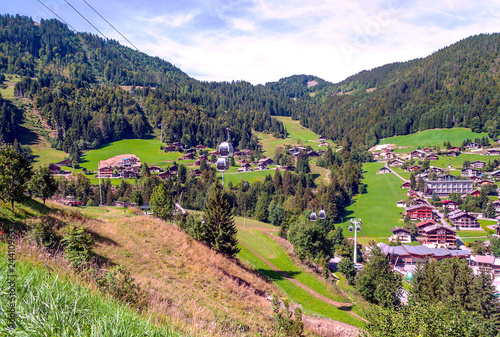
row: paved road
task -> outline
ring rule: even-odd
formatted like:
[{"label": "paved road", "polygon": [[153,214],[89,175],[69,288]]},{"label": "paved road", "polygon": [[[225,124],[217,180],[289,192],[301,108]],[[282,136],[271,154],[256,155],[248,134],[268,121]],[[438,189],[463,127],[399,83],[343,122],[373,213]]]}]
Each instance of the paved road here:
[{"label": "paved road", "polygon": [[386,163],[385,166],[387,168],[394,174],[398,177],[405,182],[408,180],[405,179],[397,173],[391,168],[388,165],[388,163]]}]

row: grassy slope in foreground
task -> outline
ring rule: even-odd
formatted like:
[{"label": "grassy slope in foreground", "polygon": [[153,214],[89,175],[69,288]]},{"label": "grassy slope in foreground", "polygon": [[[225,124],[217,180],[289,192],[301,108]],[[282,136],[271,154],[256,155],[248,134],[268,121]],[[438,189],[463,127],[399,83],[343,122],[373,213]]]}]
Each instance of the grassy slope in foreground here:
[{"label": "grassy slope in foreground", "polygon": [[[129,308],[109,298],[91,291],[87,288],[56,274],[52,274],[38,265],[22,261],[16,261],[16,323],[18,327],[15,336],[58,336],[69,335],[106,336],[179,336],[164,328],[158,328]],[[5,312],[9,304],[5,295],[0,298],[2,310],[0,310],[0,326],[3,330],[8,323]],[[6,271],[7,267],[6,255],[2,254],[0,258],[0,270]],[[0,280],[0,289],[7,289],[7,278],[3,276]]]},{"label": "grassy slope in foreground", "polygon": [[415,148],[419,146],[425,147],[428,146],[438,146],[443,147],[443,142],[448,141],[454,146],[460,146],[464,140],[468,138],[471,139],[486,137],[491,141],[488,137],[487,133],[473,133],[470,129],[462,128],[454,128],[450,129],[437,129],[422,131],[409,135],[390,137],[385,139],[385,144],[396,144],[396,146],[414,147]]},{"label": "grassy slope in foreground", "polygon": [[[361,231],[357,235],[358,239],[363,238],[362,243],[366,243],[370,238],[388,238],[391,234],[390,229],[402,225],[400,212],[402,212],[401,208],[396,207],[396,202],[404,197],[406,190],[399,188],[403,181],[394,174],[376,174],[384,164],[380,163],[364,163],[363,166],[364,173],[362,182],[366,185],[366,193],[356,196],[352,204],[347,207],[345,222],[350,218],[360,218],[363,223]],[[347,237],[354,237],[353,233],[348,232],[348,225],[344,225],[344,235]]]}]

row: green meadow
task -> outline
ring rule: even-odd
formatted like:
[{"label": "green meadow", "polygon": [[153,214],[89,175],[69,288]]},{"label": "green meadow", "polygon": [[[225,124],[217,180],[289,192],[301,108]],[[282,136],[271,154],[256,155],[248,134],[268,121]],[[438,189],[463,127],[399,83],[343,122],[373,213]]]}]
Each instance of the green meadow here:
[{"label": "green meadow", "polygon": [[148,164],[149,165],[158,165],[163,167],[167,166],[166,161],[176,161],[183,154],[176,152],[172,152],[166,153],[159,147],[164,144],[155,139],[127,139],[119,141],[109,143],[97,149],[85,152],[82,156],[80,165],[85,168],[91,170],[97,170],[98,162],[118,155],[129,154],[133,154],[139,157],[140,161]]},{"label": "green meadow", "polygon": [[362,182],[366,185],[366,193],[356,196],[351,204],[346,209],[343,228],[345,237],[354,237],[354,233],[348,231],[348,220],[354,218],[360,218],[363,224],[361,230],[357,235],[360,240],[363,244],[374,238],[378,240],[389,237],[391,234],[390,229],[402,225],[400,213],[405,210],[396,206],[397,202],[405,197],[406,189],[399,188],[403,181],[395,175],[390,173],[386,174],[376,174],[384,163],[363,163],[363,178]]},{"label": "green meadow", "polygon": [[450,129],[436,129],[417,132],[417,133],[408,135],[385,138],[384,143],[387,144],[394,144],[399,147],[408,147],[408,151],[419,146],[425,147],[438,146],[443,147],[443,142],[448,141],[450,142],[452,146],[460,146],[464,140],[468,138],[471,139],[486,137],[491,141],[486,133],[475,133],[466,128],[454,128]]}]

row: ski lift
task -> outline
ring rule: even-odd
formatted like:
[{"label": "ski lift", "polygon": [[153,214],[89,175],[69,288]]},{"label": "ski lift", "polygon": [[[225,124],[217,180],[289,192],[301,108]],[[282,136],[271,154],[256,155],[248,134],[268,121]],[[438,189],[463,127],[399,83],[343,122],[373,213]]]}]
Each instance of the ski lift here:
[{"label": "ski lift", "polygon": [[317,220],[317,216],[313,209],[311,207],[312,211],[312,212],[310,216],[310,220],[313,221],[313,222]]},{"label": "ski lift", "polygon": [[324,207],[323,205],[323,210],[322,208],[319,212],[319,219],[323,219],[322,220],[326,218],[326,210],[325,212]]},{"label": "ski lift", "polygon": [[361,231],[361,227],[359,226],[360,225],[356,226],[356,231],[359,232]]},{"label": "ski lift", "polygon": [[349,226],[348,230],[349,232],[353,232],[353,226]]},{"label": "ski lift", "polygon": [[220,171],[226,171],[228,170],[230,166],[229,159],[225,157],[221,157],[217,159],[217,164],[216,162],[217,170]]},{"label": "ski lift", "polygon": [[219,145],[219,149],[218,150],[221,157],[232,157],[234,153],[234,150],[232,144],[228,142],[224,142]]}]

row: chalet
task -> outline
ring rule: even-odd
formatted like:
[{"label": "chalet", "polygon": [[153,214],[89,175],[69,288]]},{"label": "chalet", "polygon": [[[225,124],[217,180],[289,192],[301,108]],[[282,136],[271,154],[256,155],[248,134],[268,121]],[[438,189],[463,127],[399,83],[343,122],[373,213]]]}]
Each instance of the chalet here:
[{"label": "chalet", "polygon": [[443,174],[444,170],[440,168],[436,167],[431,167],[431,169],[434,173],[439,174]]},{"label": "chalet", "polygon": [[384,166],[385,167],[380,168],[380,169],[377,173],[377,174],[381,174],[390,173],[392,172],[390,168],[389,170],[389,168]]},{"label": "chalet", "polygon": [[291,166],[287,165],[283,166],[282,165],[282,170],[285,171],[292,171],[295,169]]},{"label": "chalet", "polygon": [[196,177],[198,177],[202,175],[202,173],[199,169],[195,169],[193,172]]},{"label": "chalet", "polygon": [[166,170],[167,171],[158,174],[157,177],[163,180],[166,179],[170,178],[171,176],[171,175],[170,171]]},{"label": "chalet", "polygon": [[461,172],[461,176],[466,177],[479,176],[482,174],[476,169],[472,168],[468,167],[470,168],[463,169]]},{"label": "chalet", "polygon": [[241,159],[237,161],[237,163],[242,165],[245,164],[250,163],[245,159]]},{"label": "chalet", "polygon": [[461,152],[455,151],[449,151],[446,155],[450,157],[458,157],[460,153]]},{"label": "chalet", "polygon": [[103,168],[99,168],[98,173],[98,177],[105,178],[109,178],[113,176],[113,169],[110,167],[101,167]]},{"label": "chalet", "polygon": [[405,207],[407,206],[404,200],[401,200],[397,201],[397,207]]},{"label": "chalet", "polygon": [[316,151],[312,150],[308,152],[308,156],[311,157],[318,157],[319,155]]},{"label": "chalet", "polygon": [[461,149],[459,147],[453,146],[448,149],[451,151],[452,151],[460,153],[461,151]]},{"label": "chalet", "polygon": [[194,148],[196,148],[197,151],[198,149],[198,151],[206,148],[206,146],[204,145],[198,145]]},{"label": "chalet", "polygon": [[394,150],[390,147],[386,147],[388,148],[384,148],[380,151],[383,153],[387,153],[385,154],[390,153]]},{"label": "chalet", "polygon": [[327,140],[327,137],[320,135],[320,137],[318,139],[319,142],[322,142]]},{"label": "chalet", "polygon": [[426,190],[426,194],[431,194],[435,191],[438,196],[447,195],[453,193],[457,193],[461,194],[465,193],[469,193],[473,191],[473,180],[444,180],[442,181],[438,180],[436,181],[427,181]]},{"label": "chalet", "polygon": [[443,201],[442,202],[443,208],[447,208],[449,211],[453,211],[457,209],[458,207],[458,203],[454,201],[450,200],[445,200]]},{"label": "chalet", "polygon": [[185,153],[189,154],[192,153],[196,153],[196,150],[192,148],[190,148],[186,150]]},{"label": "chalet", "polygon": [[178,159],[180,160],[193,160],[195,158],[195,154],[193,153],[188,153],[183,156]]},{"label": "chalet", "polygon": [[427,200],[421,198],[417,198],[413,200],[413,203],[416,205],[429,205],[429,202],[428,204]]},{"label": "chalet", "polygon": [[126,170],[121,172],[121,177],[125,179],[137,178],[138,176],[137,172],[136,172],[132,170]]},{"label": "chalet", "polygon": [[317,146],[322,147],[329,147],[330,145],[330,144],[326,142],[322,142]]},{"label": "chalet", "polygon": [[475,183],[477,183],[483,180],[482,178],[478,176],[473,176],[475,177],[470,177],[470,181],[471,180]]},{"label": "chalet", "polygon": [[258,165],[258,169],[261,170],[266,170],[268,168],[266,163],[264,162],[259,164]]},{"label": "chalet", "polygon": [[437,224],[425,227],[422,231],[425,238],[423,243],[427,245],[434,245],[437,247],[442,246],[449,247],[453,247],[456,242],[456,230],[442,224]]},{"label": "chalet", "polygon": [[493,186],[494,186],[494,182],[489,180],[481,180],[476,183],[480,186],[486,185]]},{"label": "chalet", "polygon": [[59,174],[61,170],[60,166],[54,164],[50,164],[49,169],[52,175],[53,174]]},{"label": "chalet", "polygon": [[500,177],[500,170],[499,170],[492,172],[490,175],[493,177]]},{"label": "chalet", "polygon": [[250,163],[246,162],[248,163],[243,164],[241,167],[242,172],[247,172],[252,171],[252,165],[251,167]]},{"label": "chalet", "polygon": [[266,164],[266,166],[271,165],[275,164],[274,163],[272,159],[270,158],[263,158],[259,160],[257,164],[259,165],[262,164]]},{"label": "chalet", "polygon": [[479,222],[477,221],[475,217],[461,210],[456,210],[448,214],[448,219],[452,222],[454,226],[461,229],[472,228],[479,228],[480,226]]},{"label": "chalet", "polygon": [[199,158],[195,161],[194,161],[193,165],[196,166],[200,166],[201,164],[201,160]]},{"label": "chalet", "polygon": [[405,209],[405,213],[409,215],[410,219],[427,220],[432,218],[433,211],[433,207],[429,205],[416,205],[414,206],[406,207]]},{"label": "chalet", "polygon": [[407,181],[403,183],[401,187],[402,188],[411,188],[411,183],[408,181]]},{"label": "chalet", "polygon": [[291,154],[295,156],[299,154],[298,153],[303,151],[307,151],[307,149],[303,147],[293,147],[295,148],[290,148],[289,151]]},{"label": "chalet", "polygon": [[322,150],[318,151],[319,156],[323,156],[326,152],[326,150]]},{"label": "chalet", "polygon": [[466,145],[465,144],[465,148],[470,149],[479,149],[480,147],[480,145],[476,143],[472,142],[473,143],[470,143]]},{"label": "chalet", "polygon": [[397,242],[399,238],[399,242],[404,243],[411,243],[411,231],[407,229],[399,227],[397,227],[391,229],[392,235],[389,239],[389,242]]},{"label": "chalet", "polygon": [[438,154],[433,153],[429,153],[431,154],[428,154],[426,158],[428,159],[426,160],[437,160],[439,159],[437,155]]},{"label": "chalet", "polygon": [[419,196],[418,195],[415,191],[410,189],[410,190],[407,191],[407,196],[411,198],[415,198]]},{"label": "chalet", "polygon": [[486,162],[478,160],[477,160],[473,162],[472,161],[471,166],[472,168],[479,169],[484,168],[486,166]]},{"label": "chalet", "polygon": [[479,190],[475,190],[471,192],[470,195],[474,197],[477,197],[481,195],[481,192]]},{"label": "chalet", "polygon": [[393,153],[385,153],[384,157],[387,159],[392,159],[396,157],[397,156]]},{"label": "chalet", "polygon": [[160,167],[156,166],[151,166],[150,168],[149,166],[149,171],[153,173],[160,173],[162,171]]},{"label": "chalet", "polygon": [[173,175],[178,173],[178,166],[175,165],[169,168],[170,175],[171,174]]},{"label": "chalet", "polygon": [[420,150],[415,150],[411,152],[410,155],[412,159],[418,159],[425,158],[426,154],[424,151]]},{"label": "chalet", "polygon": [[407,245],[395,246],[390,246],[380,242],[378,245],[384,255],[388,257],[391,265],[396,269],[414,266],[432,260],[439,260],[456,257],[462,259],[468,259],[472,254],[467,250],[456,250],[441,248],[430,248],[424,245],[414,246]]},{"label": "chalet", "polygon": [[389,162],[389,166],[394,167],[401,167],[404,162],[403,160],[399,159],[394,159]]},{"label": "chalet", "polygon": [[424,230],[425,228],[433,226],[438,224],[438,222],[432,219],[428,220],[425,220],[420,222],[416,224],[417,230],[418,235],[424,235],[425,231]]},{"label": "chalet", "polygon": [[254,152],[251,150],[244,149],[246,150],[241,150],[239,156],[241,157],[245,156],[243,157],[247,157],[249,156]]},{"label": "chalet", "polygon": [[500,259],[493,257],[495,256],[490,256],[474,255],[476,256],[471,256],[470,261],[470,265],[472,269],[475,274],[480,274],[481,272],[485,272],[491,274],[492,278],[497,282],[500,277]]},{"label": "chalet", "polygon": [[456,181],[457,179],[456,177],[450,174],[442,174],[437,176],[437,181]]},{"label": "chalet", "polygon": [[182,143],[178,142],[175,142],[171,144],[179,151],[183,149],[184,145]]},{"label": "chalet", "polygon": [[72,165],[71,161],[68,159],[61,161],[54,164],[60,167],[62,166],[71,167]]},{"label": "chalet", "polygon": [[500,150],[496,149],[491,149],[487,150],[487,151],[486,155],[500,155]]},{"label": "chalet", "polygon": [[413,172],[421,169],[421,167],[417,165],[414,165],[407,168],[408,173],[409,172]]},{"label": "chalet", "polygon": [[175,146],[171,145],[167,145],[169,146],[165,146],[164,149],[165,152],[173,152],[177,150]]},{"label": "chalet", "polygon": [[119,165],[120,166],[126,168],[128,168],[134,166],[138,162],[138,158],[134,157],[129,157],[131,158],[123,158]]},{"label": "chalet", "polygon": [[432,149],[431,149],[427,147],[422,150],[427,153],[433,152],[432,151]]}]

